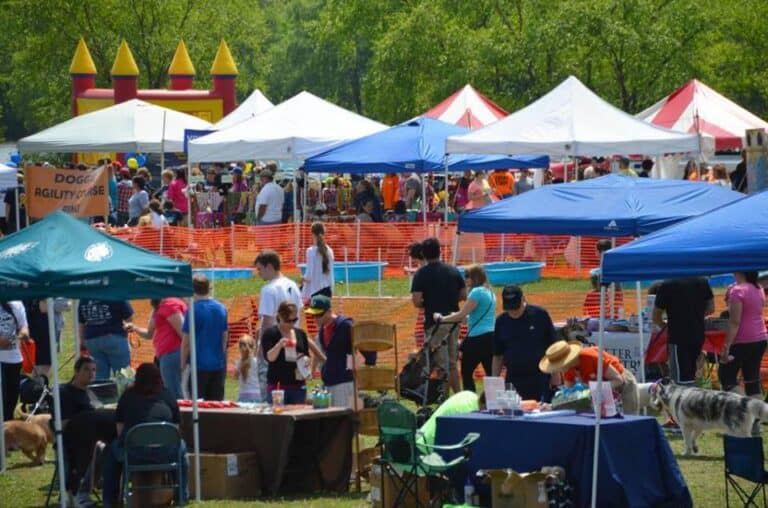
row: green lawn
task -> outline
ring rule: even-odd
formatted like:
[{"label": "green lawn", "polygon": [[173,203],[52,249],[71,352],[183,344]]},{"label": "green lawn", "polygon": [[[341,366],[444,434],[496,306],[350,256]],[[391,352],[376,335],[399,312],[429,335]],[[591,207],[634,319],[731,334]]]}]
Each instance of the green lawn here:
[{"label": "green lawn", "polygon": [[[680,467],[693,495],[695,507],[718,508],[724,506],[724,493],[721,437],[713,433],[706,433],[700,441],[701,455],[691,459],[679,458]],[[1,506],[18,507],[38,507],[44,504],[46,490],[52,475],[53,452],[49,450],[48,461],[44,466],[30,467],[26,458],[18,452],[11,453],[8,472],[0,476]],[[299,499],[277,499],[257,502],[249,501],[236,502],[214,501],[204,502],[199,506],[222,507],[249,506],[274,506],[302,508],[346,508],[367,506],[364,492],[362,496],[355,494],[339,497],[319,494]],[[587,291],[589,281],[579,280],[545,279],[537,283],[525,285],[526,292],[551,291]],[[262,285],[261,281],[254,279],[247,281],[221,281],[216,283],[216,295],[223,298],[244,294],[255,294]],[[389,296],[406,296],[408,292],[408,279],[384,279],[381,294]],[[355,283],[350,286],[350,294],[354,296],[375,295],[377,291],[377,283]],[[67,325],[60,361],[67,361],[71,356],[71,323]],[[226,393],[229,399],[236,398],[237,382],[228,378]],[[670,443],[678,458],[683,448],[681,438],[672,437]],[[61,377],[64,381],[69,377],[72,367],[71,362],[61,369]],[[342,283],[335,287],[336,294],[346,294],[346,289]]]}]

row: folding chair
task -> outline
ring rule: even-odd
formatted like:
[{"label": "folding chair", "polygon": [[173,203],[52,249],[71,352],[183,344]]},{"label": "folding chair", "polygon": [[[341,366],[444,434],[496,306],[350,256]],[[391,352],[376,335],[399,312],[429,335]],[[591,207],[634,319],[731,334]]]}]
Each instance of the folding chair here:
[{"label": "folding chair", "polygon": [[[730,486],[735,490],[744,507],[758,507],[756,500],[758,494],[762,489],[763,507],[766,507],[765,485],[768,481],[768,473],[765,469],[764,462],[763,441],[761,437],[738,438],[725,435],[723,439],[724,443],[724,474],[726,491],[726,506],[730,506],[729,491]],[[755,484],[751,492],[737,481],[737,477],[746,480]]]},{"label": "folding chair", "polygon": [[[403,506],[408,495],[412,494],[417,505],[423,508],[418,491],[418,476],[435,477],[444,481],[443,485],[449,485],[448,476],[468,460],[471,445],[481,436],[476,433],[468,433],[461,442],[451,445],[438,446],[424,443],[416,444],[417,428],[416,415],[397,401],[385,400],[378,408],[378,416],[381,452],[382,478],[387,474],[391,474],[398,492],[395,502],[390,505],[382,498],[383,506]],[[445,461],[437,451],[454,451],[463,450],[462,454],[450,461]],[[441,502],[443,491],[436,501]],[[428,453],[422,455],[420,447]],[[430,499],[430,505],[434,502]]]},{"label": "folding chair", "polygon": [[[181,449],[181,436],[176,426],[166,422],[156,422],[136,425],[129,430],[124,441],[123,468],[123,496],[124,506],[128,506],[128,498],[132,488],[136,490],[146,490],[163,489],[172,487],[176,489],[176,497],[178,505],[184,505],[184,494],[182,490],[182,469],[184,465]],[[132,472],[158,472],[175,473],[175,482],[167,484],[142,486],[131,485],[130,480]]]}]

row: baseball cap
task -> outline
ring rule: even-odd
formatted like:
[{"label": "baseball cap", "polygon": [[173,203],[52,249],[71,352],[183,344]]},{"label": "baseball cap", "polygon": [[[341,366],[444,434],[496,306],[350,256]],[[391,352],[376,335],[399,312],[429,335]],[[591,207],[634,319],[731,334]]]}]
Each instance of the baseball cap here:
[{"label": "baseball cap", "polygon": [[231,169],[231,173],[234,174],[243,174],[243,172],[242,168],[236,166],[232,168]]},{"label": "baseball cap", "polygon": [[305,311],[306,314],[317,316],[322,314],[331,308],[331,299],[324,295],[314,295],[311,300],[310,305]]},{"label": "baseball cap", "polygon": [[519,308],[521,304],[523,295],[523,291],[519,286],[515,285],[508,285],[503,288],[502,294],[503,306],[503,310],[515,310]]}]

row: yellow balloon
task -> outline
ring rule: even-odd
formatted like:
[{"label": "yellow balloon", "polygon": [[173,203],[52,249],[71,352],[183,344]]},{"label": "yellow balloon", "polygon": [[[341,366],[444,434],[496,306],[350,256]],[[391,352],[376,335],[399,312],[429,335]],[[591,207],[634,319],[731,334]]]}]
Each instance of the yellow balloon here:
[{"label": "yellow balloon", "polygon": [[138,161],[134,158],[129,158],[126,162],[127,166],[131,169],[137,169],[138,167]]}]

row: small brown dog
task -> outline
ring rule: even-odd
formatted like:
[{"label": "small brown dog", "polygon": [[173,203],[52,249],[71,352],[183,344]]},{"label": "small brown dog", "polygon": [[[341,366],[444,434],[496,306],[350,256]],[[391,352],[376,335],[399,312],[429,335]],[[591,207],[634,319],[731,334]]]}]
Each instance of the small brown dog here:
[{"label": "small brown dog", "polygon": [[17,421],[4,421],[4,427],[5,443],[8,448],[13,447],[21,449],[24,454],[32,460],[34,465],[42,465],[45,460],[45,456],[48,440],[46,433],[40,425],[36,423]]},{"label": "small brown dog", "polygon": [[16,419],[37,424],[42,428],[45,433],[48,444],[54,444],[55,439],[51,422],[51,414],[29,414],[24,412],[21,405],[17,405],[14,415]]}]

